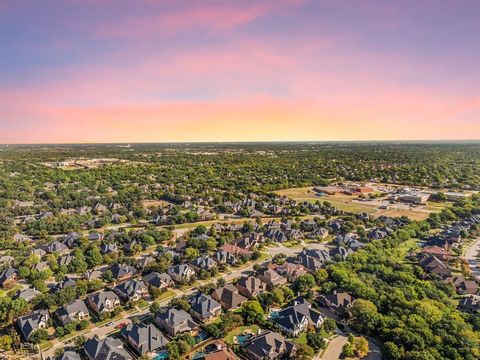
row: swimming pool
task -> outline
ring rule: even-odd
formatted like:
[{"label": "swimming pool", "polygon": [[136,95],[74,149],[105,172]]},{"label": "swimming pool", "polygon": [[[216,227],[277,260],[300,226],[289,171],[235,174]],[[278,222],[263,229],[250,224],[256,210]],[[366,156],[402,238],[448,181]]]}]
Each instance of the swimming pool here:
[{"label": "swimming pool", "polygon": [[245,334],[243,335],[238,335],[237,337],[237,341],[239,345],[242,345],[247,341],[254,335],[250,334]]},{"label": "swimming pool", "polygon": [[166,350],[164,350],[156,354],[153,358],[153,360],[163,360],[168,359],[169,355],[168,357],[168,351]]},{"label": "swimming pool", "polygon": [[204,341],[209,338],[209,335],[205,332],[201,331],[195,336],[195,340],[197,344]]}]

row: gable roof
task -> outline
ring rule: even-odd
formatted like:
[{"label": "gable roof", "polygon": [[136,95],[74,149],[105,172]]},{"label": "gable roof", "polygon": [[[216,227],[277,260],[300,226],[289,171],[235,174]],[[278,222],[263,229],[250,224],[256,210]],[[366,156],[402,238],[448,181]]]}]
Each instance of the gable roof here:
[{"label": "gable roof", "polygon": [[90,359],[97,360],[131,360],[132,356],[123,348],[123,344],[121,340],[110,337],[100,340],[95,337],[88,340],[84,345],[84,350],[87,355]]},{"label": "gable roof", "polygon": [[152,352],[167,345],[169,341],[163,334],[159,329],[152,324],[142,324],[144,323],[136,324],[131,323],[121,329],[121,335],[127,340],[132,339],[137,345],[140,355],[148,352]]}]

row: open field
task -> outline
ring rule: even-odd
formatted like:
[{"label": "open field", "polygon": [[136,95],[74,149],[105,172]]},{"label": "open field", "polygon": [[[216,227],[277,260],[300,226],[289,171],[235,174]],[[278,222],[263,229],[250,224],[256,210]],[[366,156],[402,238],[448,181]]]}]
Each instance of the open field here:
[{"label": "open field", "polygon": [[403,210],[397,209],[393,209],[391,210],[386,210],[378,212],[374,215],[378,216],[382,216],[397,217],[406,216],[412,220],[423,220],[427,219],[430,213],[430,212],[426,211],[422,211],[410,210],[407,209]]},{"label": "open field", "polygon": [[412,208],[405,204],[398,203],[394,205],[388,204],[388,209],[379,209],[386,202],[380,199],[367,202],[361,202],[356,195],[337,194],[333,195],[319,196],[314,192],[312,187],[303,187],[299,188],[292,188],[275,191],[275,193],[282,196],[286,196],[298,201],[307,201],[311,202],[322,201],[327,201],[333,206],[343,211],[353,213],[364,212],[378,216],[383,215],[393,217],[406,216],[413,220],[423,220],[427,218],[431,212],[438,212],[452,204],[449,202],[429,202],[424,206],[419,206]]},{"label": "open field", "polygon": [[170,205],[172,204],[168,202],[163,200],[143,200],[142,203],[143,207],[147,208],[150,207],[157,207]]}]

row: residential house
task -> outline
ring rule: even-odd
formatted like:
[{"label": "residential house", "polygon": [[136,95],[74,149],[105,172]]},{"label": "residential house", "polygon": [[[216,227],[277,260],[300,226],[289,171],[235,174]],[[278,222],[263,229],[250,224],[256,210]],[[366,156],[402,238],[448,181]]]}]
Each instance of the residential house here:
[{"label": "residential house", "polygon": [[46,253],[46,251],[40,248],[32,248],[34,249],[30,249],[29,252],[30,255],[33,255],[39,258],[40,260]]},{"label": "residential house", "polygon": [[119,339],[111,337],[107,337],[101,340],[96,337],[88,339],[84,345],[84,352],[86,356],[89,360],[131,360],[134,358],[123,348],[123,342]]},{"label": "residential house", "polygon": [[162,311],[156,314],[154,318],[155,323],[161,328],[167,332],[172,337],[178,334],[186,332],[192,332],[198,330],[198,324],[195,322],[190,314],[183,310],[174,308],[167,308]]},{"label": "residential house", "polygon": [[297,336],[302,332],[306,331],[309,325],[318,328],[322,326],[325,316],[317,310],[313,309],[310,303],[303,299],[301,302],[297,302],[290,306],[276,313],[275,316],[271,316],[271,320],[283,330],[283,331],[292,336]]},{"label": "residential house", "polygon": [[278,274],[274,269],[268,268],[267,269],[263,269],[258,272],[258,277],[262,282],[266,283],[268,289],[272,289],[275,287],[283,286],[287,283],[287,279],[284,277]]},{"label": "residential house", "polygon": [[209,270],[217,266],[216,262],[213,258],[208,255],[203,255],[193,260],[190,264],[193,267],[198,270]]},{"label": "residential house", "polygon": [[288,262],[283,263],[285,264],[278,265],[270,264],[269,267],[276,271],[279,274],[285,277],[290,281],[293,282],[299,276],[307,273],[307,271],[304,266],[300,264],[296,264]]},{"label": "residential house", "polygon": [[322,306],[327,307],[334,313],[340,316],[349,313],[350,309],[352,306],[355,300],[351,295],[345,292],[336,293],[329,295],[321,295],[317,300]]},{"label": "residential house", "polygon": [[473,295],[477,294],[478,288],[478,286],[476,282],[472,280],[466,280],[464,276],[460,275],[456,275],[450,277],[446,279],[446,282],[448,282],[452,284],[455,288],[458,294],[465,295],[469,294],[473,294]]},{"label": "residential house", "polygon": [[85,303],[83,300],[77,299],[59,308],[55,312],[55,314],[63,326],[64,326],[74,321],[79,321],[89,319],[90,315]]},{"label": "residential house", "polygon": [[128,280],[115,286],[114,291],[124,302],[132,301],[134,302],[149,296],[147,285],[141,280]]},{"label": "residential house", "polygon": [[100,251],[102,255],[114,254],[118,253],[119,250],[117,244],[115,243],[102,243],[100,247]]},{"label": "residential house", "polygon": [[284,338],[281,334],[271,331],[267,331],[250,339],[243,345],[248,359],[259,360],[266,360],[264,359],[273,360],[283,358],[293,358],[295,347],[294,343]]},{"label": "residential house", "polygon": [[120,300],[118,296],[114,292],[110,291],[101,291],[94,294],[89,295],[87,298],[87,302],[92,309],[98,314],[106,313],[112,311],[120,305]]},{"label": "residential house", "polygon": [[448,250],[444,248],[437,246],[427,246],[422,249],[422,254],[429,256],[434,256],[438,259],[443,261],[447,261],[451,259],[452,257],[451,252]]},{"label": "residential house", "polygon": [[331,261],[330,255],[327,251],[323,250],[319,250],[305,249],[298,255],[297,259],[298,263],[304,266],[307,270],[311,272],[315,272],[323,267],[326,262]]},{"label": "residential house", "polygon": [[69,251],[68,247],[64,244],[60,242],[56,241],[48,245],[47,246],[45,249],[47,253],[56,253],[63,254],[68,252]]},{"label": "residential house", "polygon": [[118,281],[124,281],[129,279],[136,275],[138,273],[137,269],[132,266],[128,265],[113,264],[110,269],[114,278]]},{"label": "residential house", "polygon": [[152,353],[164,348],[165,348],[169,341],[157,327],[152,324],[143,324],[145,323],[136,324],[130,323],[122,328],[121,335],[135,350],[140,355],[144,355],[148,353]]},{"label": "residential house", "polygon": [[480,296],[476,295],[470,295],[465,297],[464,298],[463,296],[459,302],[458,308],[463,311],[471,313],[475,313],[479,311],[480,311]]},{"label": "residential house", "polygon": [[156,258],[153,257],[149,255],[144,255],[137,259],[136,266],[140,269],[144,269],[149,265],[154,263],[157,261]]},{"label": "residential house", "polygon": [[27,289],[20,290],[15,294],[14,298],[17,299],[23,299],[28,302],[32,301],[35,297],[41,294],[41,293],[34,288],[25,288]]},{"label": "residential house", "polygon": [[150,272],[152,273],[147,274],[142,277],[143,280],[148,286],[160,289],[169,287],[173,285],[173,281],[171,277],[166,273]]},{"label": "residential house", "polygon": [[17,269],[11,267],[4,269],[0,274],[0,286],[4,288],[8,288],[13,286],[16,283],[18,276],[19,273]]},{"label": "residential house", "polygon": [[420,260],[419,265],[424,269],[426,273],[438,276],[445,279],[451,275],[451,271],[449,267],[443,262],[435,256],[428,256]]},{"label": "residential house", "polygon": [[241,294],[250,299],[266,291],[267,291],[267,284],[258,278],[251,276],[248,277],[244,276],[235,284]]},{"label": "residential house", "polygon": [[229,251],[218,250],[213,256],[214,260],[219,264],[235,265],[237,261],[237,260],[236,256],[232,253],[228,252]]},{"label": "residential house", "polygon": [[167,272],[175,282],[182,282],[188,280],[193,276],[195,275],[195,272],[192,267],[186,264],[179,264],[181,265],[176,265],[169,268]]},{"label": "residential house", "polygon": [[37,271],[44,271],[48,269],[50,269],[49,265],[47,261],[41,261],[34,265],[33,269]]},{"label": "residential house", "polygon": [[18,317],[17,324],[21,334],[26,341],[28,341],[30,337],[36,330],[41,329],[46,329],[48,326],[48,321],[50,318],[48,310],[38,310],[26,315],[19,318]]},{"label": "residential house", "polygon": [[238,245],[230,244],[225,244],[219,248],[219,250],[224,251],[225,251],[232,254],[237,257],[242,256],[249,257],[252,255],[252,251],[236,246]]},{"label": "residential house", "polygon": [[240,307],[242,303],[248,300],[246,297],[239,293],[239,289],[232,284],[229,284],[225,286],[217,289],[211,294],[211,297],[220,303],[223,308],[230,310],[236,309]]},{"label": "residential house", "polygon": [[216,342],[208,346],[210,347],[215,346],[215,350],[204,353],[198,357],[197,356],[196,360],[235,360],[239,359],[232,350],[228,348],[224,342],[220,340],[217,340]]},{"label": "residential house", "polygon": [[216,317],[220,315],[221,311],[221,304],[216,301],[210,296],[206,295],[202,293],[198,293],[188,299],[191,305],[190,312],[193,317],[206,323],[211,321]]}]

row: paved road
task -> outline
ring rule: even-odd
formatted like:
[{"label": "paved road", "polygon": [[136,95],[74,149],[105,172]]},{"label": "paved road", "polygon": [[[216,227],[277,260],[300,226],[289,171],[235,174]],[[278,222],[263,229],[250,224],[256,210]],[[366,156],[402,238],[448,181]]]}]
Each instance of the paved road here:
[{"label": "paved road", "polygon": [[476,279],[480,279],[480,262],[477,258],[477,256],[480,252],[480,238],[476,240],[465,250],[464,257],[468,264],[470,268],[472,274]]}]

